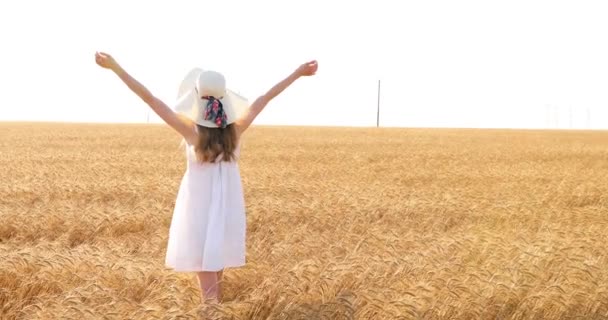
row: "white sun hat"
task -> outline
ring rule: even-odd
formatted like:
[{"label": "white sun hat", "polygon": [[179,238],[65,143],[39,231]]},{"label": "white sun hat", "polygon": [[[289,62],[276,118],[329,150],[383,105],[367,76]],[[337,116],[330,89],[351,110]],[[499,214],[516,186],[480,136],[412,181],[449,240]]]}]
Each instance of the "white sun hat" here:
[{"label": "white sun hat", "polygon": [[218,128],[233,123],[244,114],[248,111],[249,105],[247,99],[227,88],[225,78],[221,73],[210,70],[203,70],[200,68],[194,68],[185,76],[179,87],[177,101],[173,108],[175,112],[186,116],[201,126],[213,128]]}]

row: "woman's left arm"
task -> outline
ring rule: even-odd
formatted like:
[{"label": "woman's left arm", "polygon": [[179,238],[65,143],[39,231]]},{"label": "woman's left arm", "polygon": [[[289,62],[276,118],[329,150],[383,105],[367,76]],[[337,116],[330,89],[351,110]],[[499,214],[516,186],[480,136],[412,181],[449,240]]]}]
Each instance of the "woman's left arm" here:
[{"label": "woman's left arm", "polygon": [[194,123],[182,117],[180,117],[162,101],[156,97],[142,84],[134,78],[118,64],[112,56],[106,53],[101,52],[97,52],[95,56],[97,64],[104,68],[109,69],[115,73],[128,87],[131,91],[141,98],[154,112],[170,126],[184,137],[189,142],[196,134],[194,130]]}]

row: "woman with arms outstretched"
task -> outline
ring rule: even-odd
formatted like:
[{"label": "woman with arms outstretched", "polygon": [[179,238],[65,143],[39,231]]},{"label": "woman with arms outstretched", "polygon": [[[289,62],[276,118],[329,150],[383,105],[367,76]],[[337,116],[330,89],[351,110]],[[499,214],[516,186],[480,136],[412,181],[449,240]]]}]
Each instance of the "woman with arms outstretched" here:
[{"label": "woman with arms outstretched", "polygon": [[245,205],[238,162],[240,154],[240,142],[243,134],[268,103],[301,77],[314,75],[319,67],[316,61],[306,62],[295,69],[292,73],[254,101],[249,108],[239,114],[236,109],[233,93],[227,89],[224,75],[214,71],[200,71],[195,74],[191,84],[174,109],[170,108],[122,68],[111,55],[97,51],[95,58],[97,64],[115,73],[130,90],[141,98],[161,119],[183,137],[186,143],[187,166],[178,191],[170,227],[165,264],[178,272],[196,272],[201,290],[201,298],[220,301],[222,273],[225,268],[238,267],[245,265],[245,244],[246,224]]}]

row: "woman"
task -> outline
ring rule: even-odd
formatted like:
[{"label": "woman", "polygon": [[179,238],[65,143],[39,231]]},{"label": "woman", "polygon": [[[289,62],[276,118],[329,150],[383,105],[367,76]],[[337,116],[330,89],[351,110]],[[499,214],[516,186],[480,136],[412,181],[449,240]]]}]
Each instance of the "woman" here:
[{"label": "woman", "polygon": [[256,100],[240,116],[235,110],[233,93],[226,89],[224,76],[215,71],[200,71],[195,74],[189,90],[183,95],[174,111],[122,68],[111,55],[98,51],[94,56],[98,65],[112,71],[166,123],[186,140],[187,167],[178,192],[169,233],[166,257],[166,265],[178,272],[193,272],[197,274],[203,300],[208,299],[219,301],[221,296],[221,282],[223,270],[229,267],[239,267],[245,265],[245,242],[246,224],[245,207],[238,161],[240,154],[240,141],[243,134],[268,103],[301,77],[314,75],[319,67],[316,61],[306,62]]}]

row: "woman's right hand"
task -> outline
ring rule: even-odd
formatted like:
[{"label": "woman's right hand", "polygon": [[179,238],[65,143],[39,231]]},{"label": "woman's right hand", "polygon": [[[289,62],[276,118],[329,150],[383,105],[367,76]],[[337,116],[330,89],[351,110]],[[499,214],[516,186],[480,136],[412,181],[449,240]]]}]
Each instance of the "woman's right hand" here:
[{"label": "woman's right hand", "polygon": [[304,63],[300,66],[296,71],[299,76],[310,76],[315,75],[317,70],[318,70],[318,62],[315,60]]}]

